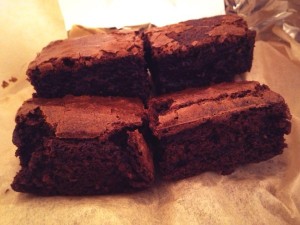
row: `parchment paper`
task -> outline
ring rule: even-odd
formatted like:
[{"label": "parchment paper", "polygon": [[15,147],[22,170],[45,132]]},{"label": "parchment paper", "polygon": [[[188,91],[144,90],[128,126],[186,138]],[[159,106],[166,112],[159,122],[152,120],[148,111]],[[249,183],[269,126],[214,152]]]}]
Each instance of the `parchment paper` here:
[{"label": "parchment paper", "polygon": [[300,224],[300,106],[299,102],[300,92],[300,62],[296,60],[291,61],[288,57],[290,51],[288,45],[281,43],[257,41],[254,53],[254,62],[251,72],[246,75],[247,80],[257,80],[268,85],[275,91],[284,96],[292,112],[292,133],[286,137],[289,146],[283,154],[265,162],[247,165],[237,169],[234,173],[228,176],[223,176],[209,172],[176,182],[167,182],[159,181],[151,188],[140,193],[82,197],[42,197],[14,192],[10,186],[12,180],[19,168],[19,161],[14,155],[16,148],[11,142],[15,115],[22,102],[31,96],[33,89],[25,79],[25,71],[30,60],[51,40],[62,38],[66,36],[61,15],[55,10],[59,8],[54,1],[46,1],[32,0],[24,1],[18,0],[12,1],[2,0],[0,4],[1,33],[0,42],[0,81],[7,80],[12,76],[17,77],[18,81],[14,83],[10,82],[8,87],[0,89],[0,194],[0,225],[27,224],[33,225],[48,224],[68,224],[72,225],[83,224],[160,224],[164,225],[179,224],[212,224],[273,225]]}]

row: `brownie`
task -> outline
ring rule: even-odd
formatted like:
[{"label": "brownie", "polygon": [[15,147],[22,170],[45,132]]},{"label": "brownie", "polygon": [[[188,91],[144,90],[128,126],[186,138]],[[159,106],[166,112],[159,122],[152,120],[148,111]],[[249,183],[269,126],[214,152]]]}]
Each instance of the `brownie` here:
[{"label": "brownie", "polygon": [[236,75],[250,70],[252,63],[255,38],[255,31],[249,30],[245,21],[240,17],[236,15],[224,15],[207,18],[187,21],[161,27],[153,28],[146,31],[144,37],[146,56],[151,74],[152,74],[157,94],[162,94],[182,90],[186,88],[206,86],[214,83],[218,83],[228,81],[232,81]]},{"label": "brownie", "polygon": [[150,127],[157,142],[155,151],[162,177],[167,180],[178,179],[198,174],[205,171],[214,171],[226,174],[232,173],[237,166],[249,163],[254,163],[269,159],[281,153],[286,146],[284,134],[289,134],[291,129],[291,116],[288,108],[283,98],[278,94],[272,91],[266,86],[253,81],[245,82],[217,84],[207,88],[189,89],[180,92],[169,94],[154,98],[149,103]]},{"label": "brownie", "polygon": [[18,148],[16,154],[20,159],[21,169],[17,174],[12,184],[14,190],[20,192],[27,192],[42,195],[87,195],[111,193],[139,190],[150,186],[154,178],[152,156],[141,132],[143,121],[146,115],[142,104],[139,100],[127,98],[109,97],[67,96],[61,99],[44,99],[34,98],[25,102],[19,110],[16,117],[16,126],[13,137],[13,142]]},{"label": "brownie", "polygon": [[144,100],[147,99],[150,93],[150,80],[147,71],[144,57],[143,42],[139,34],[134,32],[115,32],[108,34],[104,33],[63,40],[55,41],[46,46],[29,65],[27,72],[30,81],[36,91],[35,97],[50,98],[62,97],[69,94],[77,96],[85,95],[138,97]]}]

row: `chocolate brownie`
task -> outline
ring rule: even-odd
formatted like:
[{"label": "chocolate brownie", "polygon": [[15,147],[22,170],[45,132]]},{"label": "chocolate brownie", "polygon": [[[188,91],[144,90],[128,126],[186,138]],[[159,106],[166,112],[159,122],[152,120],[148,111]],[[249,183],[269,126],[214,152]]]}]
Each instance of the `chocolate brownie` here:
[{"label": "chocolate brownie", "polygon": [[158,94],[162,94],[182,90],[186,88],[205,86],[214,83],[219,83],[225,81],[232,81],[235,75],[241,73],[251,70],[255,37],[255,31],[249,30],[245,21],[240,17],[236,15],[225,15],[188,21],[162,27],[154,28],[147,30],[144,36],[146,56],[149,66]]},{"label": "chocolate brownie", "polygon": [[147,99],[150,93],[150,80],[148,75],[144,58],[143,43],[141,38],[138,33],[132,32],[115,32],[108,34],[98,34],[52,42],[41,51],[37,56],[35,60],[30,63],[27,72],[30,81],[36,91],[36,97],[51,98],[62,97],[69,94],[77,96],[84,95],[116,96],[135,97],[139,97],[144,100]]},{"label": "chocolate brownie", "polygon": [[119,192],[143,189],[150,186],[154,178],[152,156],[144,140],[141,130],[145,113],[142,103],[136,99],[111,97],[67,96],[61,99],[42,99],[34,98],[25,102],[19,110],[16,117],[16,126],[13,137],[13,142],[18,148],[16,154],[20,159],[21,169],[14,179],[11,187],[16,191],[33,193],[43,195],[87,195]]},{"label": "chocolate brownie", "polygon": [[168,179],[177,179],[191,176],[206,171],[216,171],[225,174],[229,174],[237,167],[242,164],[259,162],[270,158],[281,153],[286,146],[284,135],[290,133],[291,127],[289,110],[283,98],[278,94],[272,91],[265,85],[261,85],[257,82],[240,82],[238,83],[223,83],[200,89],[189,89],[155,98],[149,101],[150,128],[157,139],[156,153],[163,178]]}]

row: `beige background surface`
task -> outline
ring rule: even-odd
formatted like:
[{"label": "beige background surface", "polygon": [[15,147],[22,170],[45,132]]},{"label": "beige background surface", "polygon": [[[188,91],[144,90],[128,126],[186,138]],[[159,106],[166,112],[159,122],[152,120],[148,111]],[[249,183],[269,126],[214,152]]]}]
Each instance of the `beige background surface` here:
[{"label": "beige background surface", "polygon": [[245,76],[250,80],[257,80],[268,85],[274,90],[283,95],[290,107],[293,116],[292,125],[292,133],[286,137],[289,145],[283,154],[265,162],[245,166],[238,169],[232,174],[224,177],[214,173],[206,173],[187,179],[170,183],[158,181],[152,188],[136,194],[81,197],[41,197],[25,194],[15,193],[10,187],[13,178],[19,169],[18,160],[14,155],[15,147],[11,142],[12,133],[14,128],[14,117],[17,110],[25,99],[29,98],[33,90],[25,79],[25,71],[30,60],[34,58],[36,53],[51,40],[62,38],[66,36],[62,19],[58,11],[58,4],[54,1],[48,1],[30,0],[25,3],[20,0],[2,0],[0,4],[1,33],[0,42],[0,81],[7,80],[12,76],[18,77],[18,81],[4,89],[0,87],[0,192],[0,224],[29,224],[33,225],[48,224],[165,224],[212,224],[273,225],[300,224],[300,106],[299,102],[300,94],[300,62],[290,60],[287,56],[289,50],[282,44],[257,41],[255,50],[253,67],[251,72]]}]

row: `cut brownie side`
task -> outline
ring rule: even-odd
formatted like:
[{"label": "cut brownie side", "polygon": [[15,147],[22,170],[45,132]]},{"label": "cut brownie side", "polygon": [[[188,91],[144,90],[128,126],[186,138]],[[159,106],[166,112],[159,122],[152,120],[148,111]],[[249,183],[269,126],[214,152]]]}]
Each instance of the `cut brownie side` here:
[{"label": "cut brownie side", "polygon": [[101,34],[91,35],[79,38],[56,41],[51,43],[42,50],[35,60],[31,62],[27,70],[27,74],[31,83],[35,87],[37,97],[50,98],[62,97],[69,94],[77,96],[84,95],[118,96],[133,97],[139,97],[145,101],[150,94],[150,80],[148,75],[144,58],[143,43],[141,37],[135,32],[117,32],[109,34]]},{"label": "cut brownie side", "polygon": [[166,179],[177,179],[191,176],[206,171],[217,171],[226,174],[230,173],[238,166],[243,164],[263,161],[281,153],[286,145],[284,139],[284,134],[289,134],[291,127],[289,110],[282,97],[272,91],[268,87],[257,82],[241,82],[239,83],[224,83],[203,89],[190,89],[180,92],[162,96],[150,100],[149,107],[150,127],[158,141],[156,152],[159,160],[159,165],[162,175]]},{"label": "cut brownie side", "polygon": [[167,93],[185,89],[184,88],[205,86],[210,84],[233,80],[235,75],[241,73],[251,70],[255,37],[255,31],[250,31],[247,26],[246,22],[240,17],[235,15],[226,15],[183,22],[176,24],[151,29],[145,32],[144,37],[146,56],[149,66],[158,94]]},{"label": "cut brownie side", "polygon": [[108,97],[76,97],[68,96],[61,99],[33,99],[25,102],[18,112],[16,119],[17,124],[14,132],[13,141],[18,148],[16,155],[19,156],[22,168],[13,181],[12,188],[16,191],[33,193],[43,195],[85,195],[111,193],[137,190],[149,187],[154,178],[152,156],[140,132],[145,114],[142,103],[134,99],[127,99]]}]

